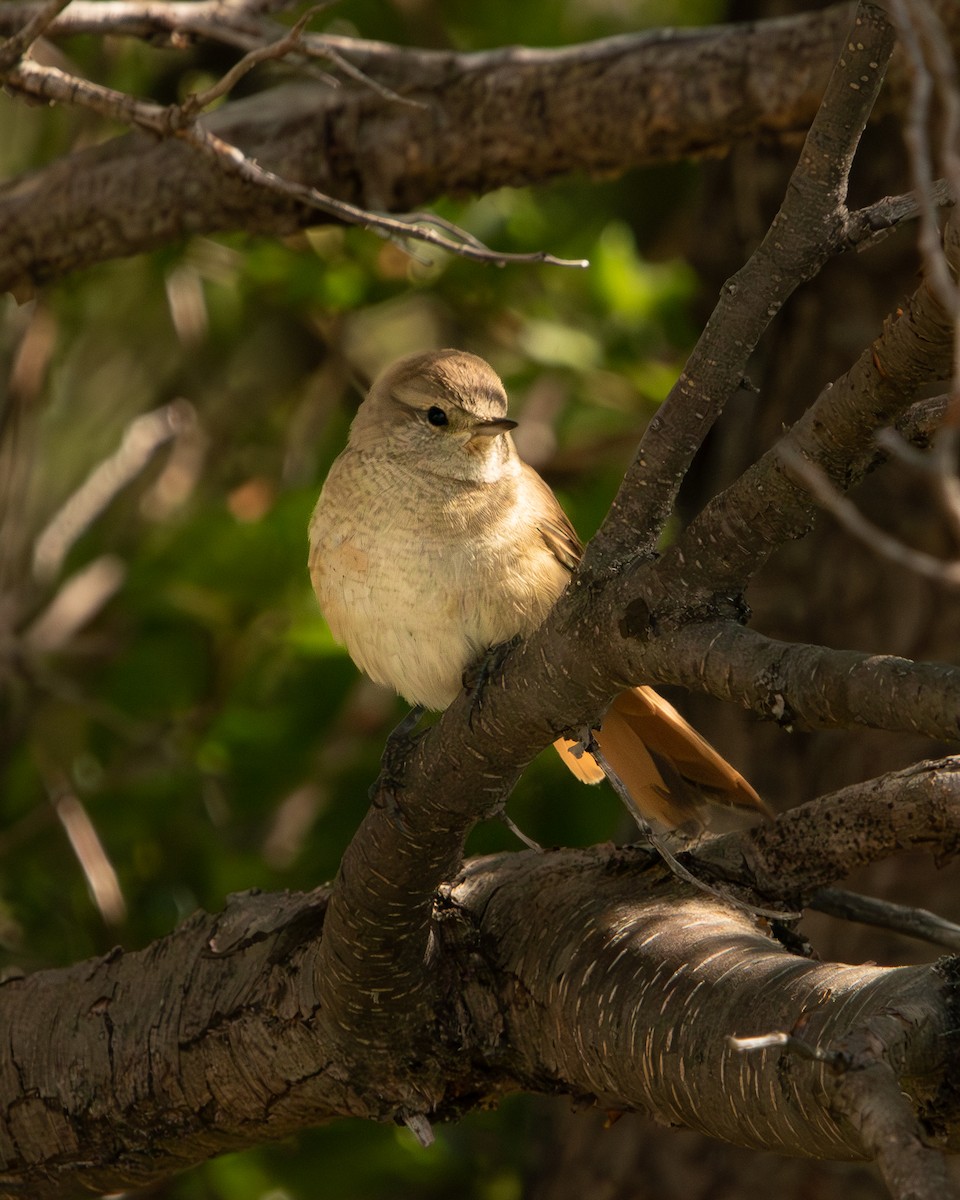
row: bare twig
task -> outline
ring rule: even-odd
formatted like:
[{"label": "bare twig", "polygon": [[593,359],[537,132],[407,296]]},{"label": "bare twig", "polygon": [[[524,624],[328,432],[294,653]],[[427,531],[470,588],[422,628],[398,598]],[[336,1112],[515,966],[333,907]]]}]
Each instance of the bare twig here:
[{"label": "bare twig", "polygon": [[819,466],[803,457],[795,447],[784,441],[778,446],[778,453],[790,476],[804,485],[824,509],[832,514],[844,528],[878,555],[910,571],[948,587],[960,588],[960,560],[947,562],[909,546],[882,530],[864,517],[855,504],[835,488],[826,474]]},{"label": "bare twig", "polygon": [[68,4],[71,0],[49,0],[29,18],[21,30],[0,44],[0,73],[4,72],[20,60],[30,47]]},{"label": "bare twig", "polygon": [[841,919],[884,928],[911,938],[937,945],[956,953],[960,953],[960,926],[926,910],[861,895],[844,889],[823,887],[817,890],[809,899],[807,907]]},{"label": "bare twig", "polygon": [[[915,192],[886,197],[847,215],[845,245],[858,251],[868,249],[905,221],[916,219],[922,212],[922,200]],[[956,194],[946,180],[940,179],[929,186],[929,201],[939,208],[956,204]]]},{"label": "bare twig", "polygon": [[118,591],[126,578],[126,565],[115,555],[101,555],[69,577],[58,590],[49,604],[31,623],[23,634],[23,646],[35,653],[48,653],[61,649],[90,621],[94,618]]},{"label": "bare twig", "polygon": [[[377,213],[331,197],[311,187],[289,181],[253,161],[240,150],[197,123],[193,105],[161,106],[137,100],[122,92],[67,75],[57,69],[23,61],[6,74],[7,85],[39,99],[77,105],[139,127],[162,138],[174,136],[188,143],[225,173],[240,178],[243,182],[281,197],[297,201],[344,222],[373,230],[402,244],[410,238],[467,259],[501,266],[510,263],[536,263],[581,268],[588,266],[587,260],[567,260],[542,252],[522,253],[502,252],[487,248],[463,230],[449,236],[408,218]],[[432,221],[442,226],[449,223]]]},{"label": "bare twig", "polygon": [[326,6],[315,5],[302,15],[287,34],[270,43],[251,50],[213,85],[202,92],[189,95],[180,106],[183,113],[191,119],[215,101],[228,94],[240,80],[256,67],[264,62],[284,57],[300,45],[302,35],[308,22]]},{"label": "bare twig", "polygon": [[177,401],[136,418],[126,428],[119,448],[100,463],[54,515],[36,539],[33,556],[33,573],[38,580],[47,582],[56,577],[70,548],[113,499],[119,491],[140,474],[157,450],[194,420],[193,408],[184,401]]},{"label": "bare twig", "polygon": [[954,195],[960,195],[960,161],[957,157],[956,143],[960,133],[960,98],[956,85],[956,71],[939,17],[923,0],[890,0],[890,11],[912,67],[912,95],[908,119],[904,128],[904,138],[909,149],[914,183],[920,203],[920,243],[927,265],[929,280],[945,309],[956,312],[958,303],[957,285],[942,253],[933,180],[935,175],[927,133],[935,84],[944,117],[944,167]]},{"label": "bare twig", "polygon": [[[932,101],[935,94],[939,104],[938,119],[942,130],[938,157],[954,196],[960,196],[960,90],[957,68],[944,37],[943,25],[934,9],[922,0],[892,0],[891,11],[912,67],[912,97],[904,137],[909,151],[914,182],[921,201],[920,243],[926,260],[930,282],[960,332],[960,286],[942,250],[937,223],[930,135]],[[934,443],[932,459],[937,469],[936,483],[943,510],[956,538],[960,541],[960,480],[957,473],[957,457],[960,444],[960,349],[958,345],[954,379],[954,396],[943,428]]]},{"label": "bare twig", "polygon": [[331,197],[313,188],[286,180],[249,159],[235,147],[196,126],[176,133],[212,157],[225,172],[235,175],[255,186],[303,203],[339,220],[382,234],[402,245],[408,239],[428,244],[468,260],[502,266],[508,263],[536,263],[584,269],[590,264],[586,259],[562,259],[544,252],[519,253],[495,251],[460,229],[457,236],[447,236],[406,217],[374,212]]},{"label": "bare twig", "polygon": [[89,887],[91,895],[105,922],[113,927],[122,924],[126,918],[126,906],[117,875],[83,803],[74,792],[63,772],[40,761],[39,765],[56,815],[62,825]]},{"label": "bare twig", "polygon": [[818,1062],[833,1062],[837,1056],[834,1051],[828,1050],[804,1040],[796,1035],[781,1031],[767,1033],[750,1037],[728,1036],[727,1041],[731,1048],[741,1053],[746,1053],[775,1048],[780,1048],[799,1057]]}]

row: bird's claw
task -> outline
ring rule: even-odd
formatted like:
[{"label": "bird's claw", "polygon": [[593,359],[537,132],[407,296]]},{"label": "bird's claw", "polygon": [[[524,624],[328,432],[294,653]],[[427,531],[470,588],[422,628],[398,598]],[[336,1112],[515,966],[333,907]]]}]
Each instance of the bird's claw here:
[{"label": "bird's claw", "polygon": [[412,748],[423,734],[412,733],[425,711],[423,705],[415,705],[401,720],[387,737],[381,758],[380,771],[376,780],[371,786],[369,794],[371,801],[384,794],[395,795],[396,791],[403,786],[403,776],[406,760]]},{"label": "bird's claw", "polygon": [[462,678],[462,685],[471,695],[469,722],[472,729],[474,715],[481,713],[486,688],[490,681],[501,669],[510,654],[522,640],[519,634],[512,638],[489,648],[479,659],[464,671]]}]

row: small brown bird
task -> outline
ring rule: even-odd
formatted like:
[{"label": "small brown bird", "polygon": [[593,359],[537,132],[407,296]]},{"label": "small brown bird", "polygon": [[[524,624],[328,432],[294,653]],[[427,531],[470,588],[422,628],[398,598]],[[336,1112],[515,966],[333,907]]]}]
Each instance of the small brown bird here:
[{"label": "small brown bird", "polygon": [[[335,637],[344,644],[356,664],[376,682],[391,686],[412,704],[440,711],[461,691],[464,672],[492,647],[537,629],[566,586],[582,555],[582,544],[547,483],[518,457],[510,432],[517,423],[506,417],[507,399],[501,380],[484,360],[459,350],[450,349],[404,357],[378,376],[352,422],[348,443],[331,468],[310,521],[310,573],[320,606]],[[672,828],[689,819],[704,800],[766,811],[753,788],[658,693],[643,685],[623,691],[612,703],[596,736],[603,756],[629,789],[640,812]],[[572,753],[575,742],[560,738],[555,744],[569,770],[586,782],[597,783],[604,775],[593,759]]]}]

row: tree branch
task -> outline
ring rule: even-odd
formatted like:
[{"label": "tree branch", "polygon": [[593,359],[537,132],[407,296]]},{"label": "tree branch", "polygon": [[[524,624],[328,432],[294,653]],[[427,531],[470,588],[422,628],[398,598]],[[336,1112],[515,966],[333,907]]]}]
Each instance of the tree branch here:
[{"label": "tree branch", "polygon": [[914,733],[947,742],[960,740],[960,667],[944,663],[915,662],[892,655],[872,654],[775,640],[730,621],[694,623],[647,643],[643,659],[650,681],[682,685],[739,704],[787,729],[871,728]]},{"label": "tree branch", "polygon": [[667,398],[649,424],[609,514],[585,555],[585,570],[596,571],[632,556],[649,557],[654,551],[696,451],[744,377],[747,362],[770,321],[800,284],[813,277],[843,244],[847,229],[846,191],[853,158],[882,83],[894,43],[893,32],[880,8],[861,3],[778,212],[761,244],[743,268],[727,282],[696,347]]},{"label": "tree branch", "polygon": [[960,926],[924,909],[861,895],[845,889],[822,887],[812,893],[808,908],[845,920],[870,925],[945,948],[955,954],[960,953]]},{"label": "tree branch", "polygon": [[[433,997],[424,1028],[396,1027],[391,1056],[380,1056],[375,1082],[352,1070],[368,1049],[329,1036],[316,981],[328,894],[235,896],[220,916],[198,915],[152,946],[6,982],[0,987],[0,1023],[9,1036],[0,1069],[0,1196],[51,1200],[79,1184],[96,1191],[129,1189],[208,1157],[340,1116],[448,1118],[518,1088],[594,1098],[605,1107],[645,1110],[725,1139],[799,1155],[860,1158],[873,1152],[852,1117],[833,1118],[821,1099],[832,1059],[860,1030],[874,1035],[916,1113],[956,1067],[958,1037],[942,969],[851,967],[813,962],[787,951],[751,920],[678,884],[643,850],[606,846],[587,850],[511,854],[473,862],[439,897],[429,971]],[[821,1054],[798,1065],[787,1048],[742,1055],[728,1044],[728,1035],[749,1035],[774,1029],[793,1030]],[[952,1113],[943,1131],[944,1144],[960,1145],[960,1114]],[[892,1010],[910,1017],[884,1027]]]},{"label": "tree branch", "polygon": [[833,1111],[855,1125],[877,1164],[893,1200],[954,1200],[958,1191],[953,1187],[943,1155],[926,1143],[922,1127],[916,1113],[905,1097],[895,1073],[888,1064],[880,1059],[881,1048],[874,1039],[861,1034],[859,1041],[865,1044],[855,1061],[846,1061],[827,1086],[833,1102]]},{"label": "tree branch", "polygon": [[69,4],[71,0],[48,0],[43,5],[34,8],[31,14],[20,28],[0,45],[0,73],[5,72],[21,59],[31,46],[50,26],[61,12]]},{"label": "tree branch", "polygon": [[722,877],[737,882],[750,881],[762,895],[775,895],[788,903],[800,904],[818,888],[837,882],[860,867],[881,861],[905,850],[928,850],[940,865],[960,851],[960,756],[922,763],[839,790],[779,816],[775,822],[749,831],[717,838],[697,849],[698,861],[711,864]]},{"label": "tree branch", "polygon": [[[418,220],[409,216],[394,218],[363,209],[288,180],[267,169],[199,124],[196,118],[203,107],[221,95],[241,77],[260,62],[284,56],[300,40],[301,30],[312,14],[308,13],[278,42],[250,52],[216,84],[200,96],[190,96],[182,105],[160,106],[139,101],[126,94],[31,62],[22,63],[6,71],[7,87],[36,99],[73,104],[136,126],[159,137],[181,139],[227,175],[237,177],[263,191],[300,202],[328,216],[391,236],[396,240],[421,241],[465,258],[502,266],[509,262],[541,262],[555,265],[581,267],[588,265],[585,260],[561,260],[544,252],[518,253],[492,251],[474,238],[443,221]],[[432,225],[456,230],[452,237]]]},{"label": "tree branch", "polygon": [[[954,321],[924,280],[896,317],[888,319],[879,337],[862,353],[850,371],[828,387],[786,434],[734,483],[708,504],[655,565],[623,573],[626,617],[620,629],[625,636],[648,637],[652,626],[671,619],[671,606],[680,606],[685,613],[710,604],[712,596],[737,596],[775,548],[810,531],[818,506],[801,480],[792,477],[785,459],[792,454],[816,464],[835,488],[844,491],[858,483],[879,461],[875,431],[899,420],[910,407],[921,385],[951,377],[954,351]],[[960,216],[954,208],[943,235],[952,269],[960,268]],[[640,594],[629,600],[631,588]]]},{"label": "tree branch", "polygon": [[[225,106],[204,123],[210,132],[278,176],[362,209],[383,212],[413,211],[439,196],[547,180],[574,170],[597,174],[691,155],[722,152],[737,140],[802,131],[807,128],[825,84],[830,57],[849,22],[850,5],[751,26],[620,37],[560,50],[511,49],[470,55],[402,50],[379,43],[332,37],[306,39],[309,48],[334,50],[376,84],[429,107],[402,105],[358,82],[336,90],[318,83],[283,87]],[[268,234],[287,233],[317,221],[315,209],[291,197],[264,194],[247,180],[228,179],[181,144],[132,137],[84,150],[0,190],[0,288],[28,285],[107,258],[135,253],[186,235],[236,228]],[[210,21],[227,19],[220,5],[95,3],[75,0],[48,33],[111,29],[144,35],[180,29],[208,36]],[[246,30],[241,48],[264,44],[270,31],[252,19],[247,5],[229,19]],[[31,6],[0,5],[0,22],[22,23]],[[960,14],[947,2],[942,15],[950,36],[960,41]]]}]

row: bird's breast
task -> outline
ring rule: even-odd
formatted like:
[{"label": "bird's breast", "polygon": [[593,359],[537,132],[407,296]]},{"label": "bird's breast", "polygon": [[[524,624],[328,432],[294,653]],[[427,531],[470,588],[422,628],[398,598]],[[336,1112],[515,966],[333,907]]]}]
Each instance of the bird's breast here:
[{"label": "bird's breast", "polygon": [[537,627],[567,582],[567,573],[545,547],[511,485],[462,485],[450,480],[411,479],[389,463],[371,472],[369,463],[351,462],[347,453],[338,459],[321,494],[311,524],[311,574],[320,605],[334,636],[344,644],[357,665],[376,681],[394,688],[410,702],[441,710],[459,693],[465,671],[487,648]]}]

